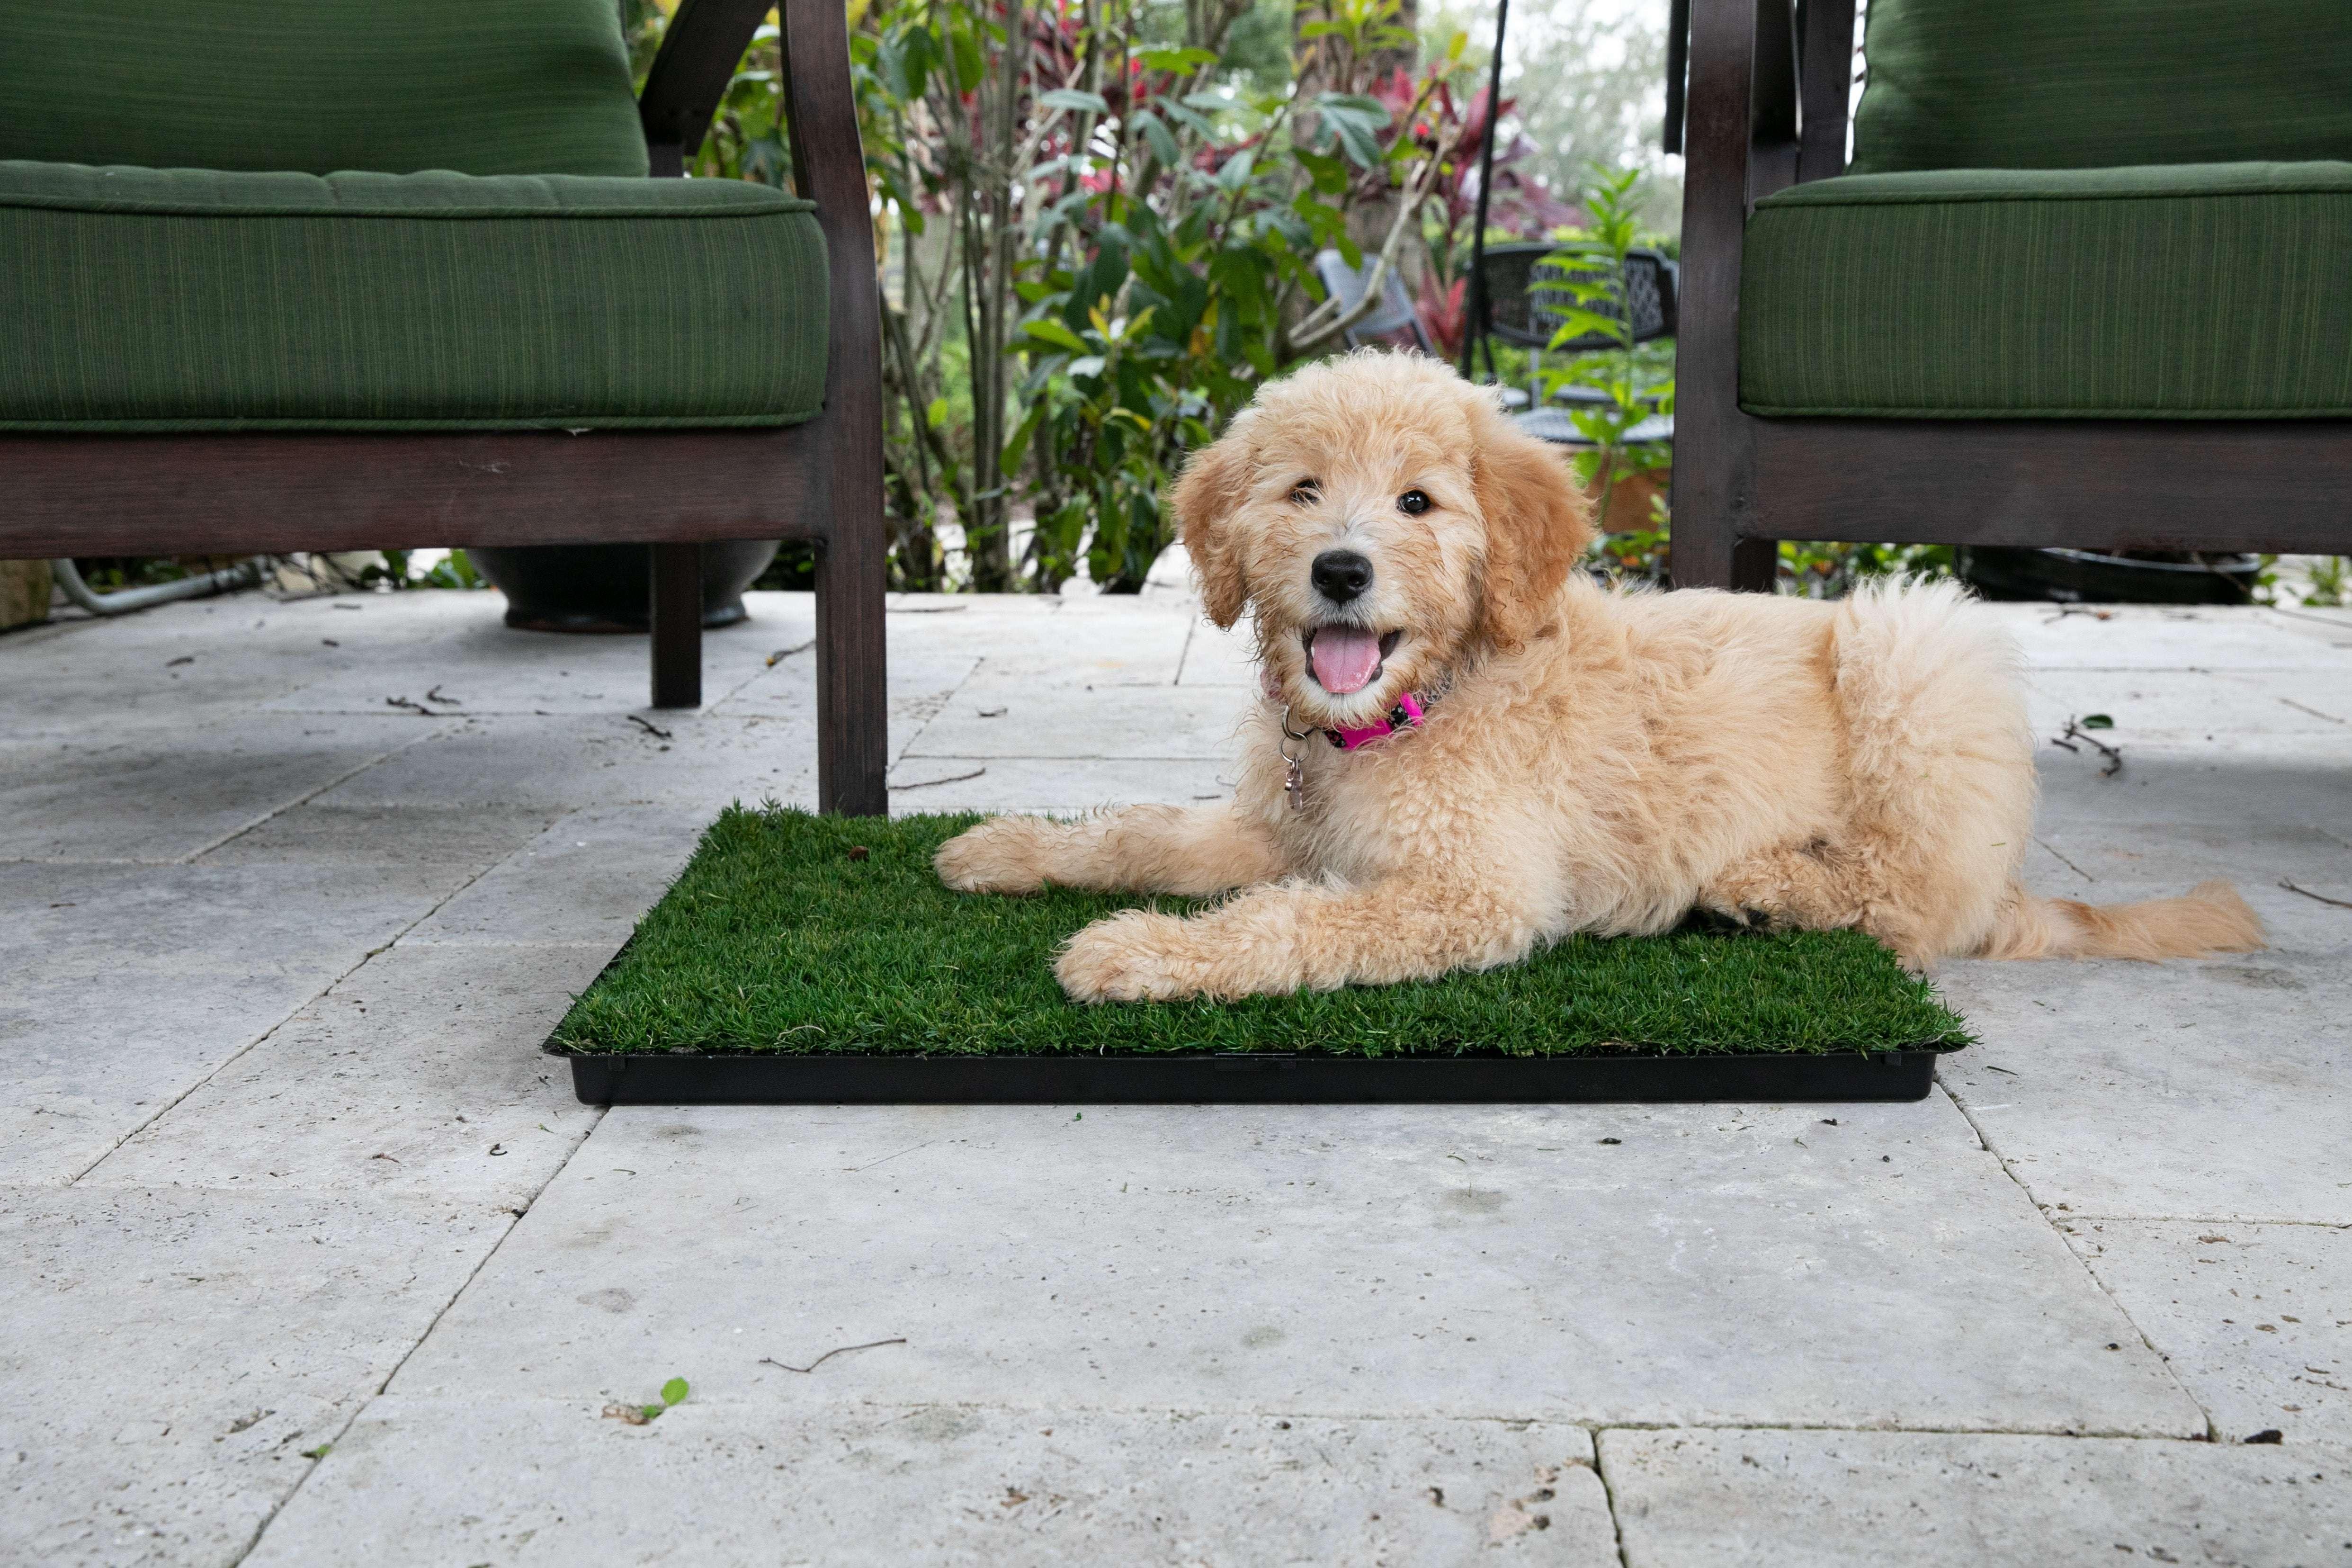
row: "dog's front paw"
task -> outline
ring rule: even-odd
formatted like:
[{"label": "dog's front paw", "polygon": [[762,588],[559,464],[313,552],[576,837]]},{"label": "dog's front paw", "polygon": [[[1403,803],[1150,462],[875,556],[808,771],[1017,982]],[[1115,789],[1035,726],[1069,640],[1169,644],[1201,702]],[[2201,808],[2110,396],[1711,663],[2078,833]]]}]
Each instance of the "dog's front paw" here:
[{"label": "dog's front paw", "polygon": [[934,867],[944,885],[964,892],[1026,893],[1039,890],[1045,883],[1045,856],[1048,840],[1056,826],[1037,818],[1006,816],[988,819],[949,840],[935,853]]},{"label": "dog's front paw", "polygon": [[1082,1002],[1168,1000],[1197,994],[1205,990],[1199,964],[1185,954],[1189,935],[1186,921],[1149,910],[1129,910],[1095,922],[1073,936],[1056,962],[1055,973],[1068,996]]}]

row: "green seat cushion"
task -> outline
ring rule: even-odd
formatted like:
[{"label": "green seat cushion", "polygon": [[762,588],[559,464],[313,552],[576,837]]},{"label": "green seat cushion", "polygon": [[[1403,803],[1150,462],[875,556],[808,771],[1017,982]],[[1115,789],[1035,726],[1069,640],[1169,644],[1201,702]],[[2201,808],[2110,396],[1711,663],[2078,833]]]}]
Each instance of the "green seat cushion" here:
[{"label": "green seat cushion", "polygon": [[647,162],[615,0],[69,0],[68,4],[0,3],[0,159],[325,174],[341,170],[644,175]]},{"label": "green seat cushion", "polygon": [[1866,85],[1855,117],[1853,174],[1946,168],[2081,168],[2163,163],[2352,160],[2352,21],[2342,0],[1871,0],[1865,27]]},{"label": "green seat cushion", "polygon": [[139,431],[277,428],[408,428],[756,426],[797,423],[819,412],[825,372],[827,260],[811,204],[747,182],[536,176],[246,174],[0,162],[0,275],[7,300],[7,330],[0,332],[0,429]]},{"label": "green seat cushion", "polygon": [[1747,229],[1740,303],[1741,405],[1762,416],[2205,418],[2352,416],[2352,163],[2184,165],[2086,171],[1948,171],[1841,177],[1790,187],[1759,202]]}]

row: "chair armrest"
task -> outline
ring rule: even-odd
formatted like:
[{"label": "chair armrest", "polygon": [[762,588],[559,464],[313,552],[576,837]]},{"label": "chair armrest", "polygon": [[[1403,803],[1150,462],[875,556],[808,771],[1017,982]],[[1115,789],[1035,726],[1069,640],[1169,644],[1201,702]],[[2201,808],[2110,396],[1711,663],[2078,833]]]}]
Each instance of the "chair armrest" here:
[{"label": "chair armrest", "polygon": [[670,22],[638,101],[654,175],[676,177],[698,149],[737,67],[774,0],[685,0]]}]

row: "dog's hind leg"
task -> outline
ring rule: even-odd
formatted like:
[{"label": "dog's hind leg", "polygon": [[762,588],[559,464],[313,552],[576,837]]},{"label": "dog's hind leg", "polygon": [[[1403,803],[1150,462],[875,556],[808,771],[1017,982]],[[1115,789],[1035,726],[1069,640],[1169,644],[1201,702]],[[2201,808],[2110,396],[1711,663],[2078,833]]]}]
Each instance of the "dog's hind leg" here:
[{"label": "dog's hind leg", "polygon": [[934,860],[946,885],[962,891],[1030,892],[1048,885],[1097,891],[1122,890],[1204,896],[1274,879],[1288,870],[1270,832],[1227,804],[1194,808],[1146,805],[1092,814],[1071,822],[1017,816],[994,816],[942,845]]},{"label": "dog's hind leg", "polygon": [[1866,905],[1855,867],[1824,845],[1772,850],[1727,867],[1701,887],[1696,908],[1742,925],[1760,925],[1767,929],[1836,929],[1863,924]]}]

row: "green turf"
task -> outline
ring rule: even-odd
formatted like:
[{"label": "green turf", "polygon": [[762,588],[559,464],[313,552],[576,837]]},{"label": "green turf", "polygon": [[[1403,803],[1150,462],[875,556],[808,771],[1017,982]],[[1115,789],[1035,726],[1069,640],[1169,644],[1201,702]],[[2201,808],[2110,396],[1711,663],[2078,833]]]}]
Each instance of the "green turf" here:
[{"label": "green turf", "polygon": [[1511,968],[1428,982],[1222,1003],[1077,1005],[1064,997],[1051,973],[1057,944],[1099,914],[1150,900],[1055,890],[1032,897],[963,896],[942,888],[930,868],[934,848],[978,818],[934,815],[884,822],[732,807],[721,816],[675,886],[642,922],[627,949],[576,1003],[553,1037],[557,1047],[581,1052],[747,1051],[804,1054],[1027,1054],[1287,1051],[1350,1055],[1563,1054],[1604,1051],[1811,1053],[1900,1047],[1956,1048],[1970,1041],[1962,1022],[1872,940],[1849,932],[1775,935],[1681,932],[1653,939],[1571,939]]}]

